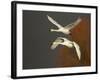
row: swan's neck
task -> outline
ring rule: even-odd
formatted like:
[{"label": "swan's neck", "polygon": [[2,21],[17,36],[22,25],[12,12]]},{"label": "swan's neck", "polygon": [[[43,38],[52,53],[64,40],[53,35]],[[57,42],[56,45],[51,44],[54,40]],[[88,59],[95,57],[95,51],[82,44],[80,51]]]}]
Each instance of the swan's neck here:
[{"label": "swan's neck", "polygon": [[50,30],[53,31],[60,32],[58,28],[58,30],[52,29]]}]

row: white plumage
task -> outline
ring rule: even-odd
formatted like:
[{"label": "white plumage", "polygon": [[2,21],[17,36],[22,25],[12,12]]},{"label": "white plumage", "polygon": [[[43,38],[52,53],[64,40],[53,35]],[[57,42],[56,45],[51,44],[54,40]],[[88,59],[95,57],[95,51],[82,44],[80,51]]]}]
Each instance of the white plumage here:
[{"label": "white plumage", "polygon": [[69,48],[75,47],[77,55],[79,60],[81,59],[81,53],[79,45],[75,42],[73,41],[68,40],[67,38],[59,37],[53,42],[52,46],[51,44],[51,49],[55,49],[58,45],[63,45]]},{"label": "white plumage", "polygon": [[56,32],[61,32],[65,34],[70,34],[70,30],[74,28],[76,26],[81,22],[81,18],[80,17],[74,22],[64,27],[54,20],[54,19],[47,15],[48,20],[58,27],[58,29],[51,29],[52,33],[53,31]]}]

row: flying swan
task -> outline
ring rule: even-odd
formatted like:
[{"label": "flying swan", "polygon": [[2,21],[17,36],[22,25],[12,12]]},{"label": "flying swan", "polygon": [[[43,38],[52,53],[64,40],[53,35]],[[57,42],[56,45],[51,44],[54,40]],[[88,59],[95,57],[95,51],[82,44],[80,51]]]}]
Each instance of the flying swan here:
[{"label": "flying swan", "polygon": [[54,19],[47,15],[48,20],[58,27],[58,29],[51,29],[51,32],[61,32],[68,35],[69,33],[70,35],[70,30],[74,28],[76,26],[81,22],[81,18],[80,17],[75,21],[70,24],[68,24],[68,25],[64,27],[54,20]]},{"label": "flying swan", "polygon": [[69,48],[75,47],[77,55],[79,60],[81,59],[81,53],[79,45],[75,42],[73,41],[68,40],[67,38],[59,37],[52,43],[51,48],[51,49],[55,49],[58,45],[63,45]]}]

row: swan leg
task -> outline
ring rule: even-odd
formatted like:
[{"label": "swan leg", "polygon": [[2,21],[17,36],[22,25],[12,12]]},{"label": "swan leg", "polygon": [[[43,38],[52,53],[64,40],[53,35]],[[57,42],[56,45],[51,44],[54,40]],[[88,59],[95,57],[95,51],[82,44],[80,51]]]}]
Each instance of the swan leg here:
[{"label": "swan leg", "polygon": [[73,44],[76,50],[78,58],[79,58],[80,61],[81,58],[81,53],[79,45],[75,42],[73,42]]}]

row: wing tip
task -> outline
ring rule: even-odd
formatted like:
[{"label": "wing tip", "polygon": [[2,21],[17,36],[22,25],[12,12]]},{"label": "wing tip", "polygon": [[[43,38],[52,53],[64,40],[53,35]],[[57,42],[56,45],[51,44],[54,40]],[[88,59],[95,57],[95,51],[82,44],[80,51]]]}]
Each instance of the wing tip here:
[{"label": "wing tip", "polygon": [[[79,61],[81,59],[81,51],[80,51],[80,48],[79,45],[76,42],[73,42],[74,46],[76,50]],[[79,49],[77,50],[77,49]],[[78,50],[79,50],[79,51]]]},{"label": "wing tip", "polygon": [[48,19],[52,18],[48,15],[46,15]]}]

